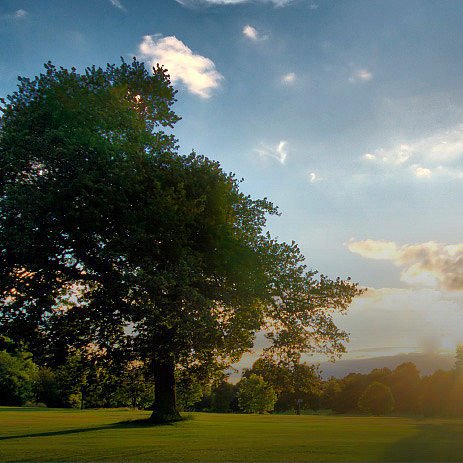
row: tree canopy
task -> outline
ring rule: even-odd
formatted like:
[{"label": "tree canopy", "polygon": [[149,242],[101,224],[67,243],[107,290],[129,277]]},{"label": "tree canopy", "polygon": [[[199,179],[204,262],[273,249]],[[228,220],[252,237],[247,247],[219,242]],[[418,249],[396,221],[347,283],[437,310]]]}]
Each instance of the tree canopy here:
[{"label": "tree canopy", "polygon": [[263,413],[273,411],[277,396],[272,386],[267,383],[262,377],[252,373],[249,377],[245,377],[238,383],[238,403],[241,410],[246,413]]},{"label": "tree canopy", "polygon": [[360,397],[358,403],[359,409],[364,412],[371,413],[375,415],[383,415],[391,412],[394,408],[394,398],[389,387],[379,382],[372,382],[365,390]]},{"label": "tree canopy", "polygon": [[151,362],[155,380],[155,399],[153,419],[168,420],[178,418],[175,399],[175,370],[217,370],[236,360],[252,346],[255,333],[264,329],[270,342],[266,354],[297,360],[302,353],[315,351],[336,355],[344,350],[347,333],[337,328],[332,317],[334,312],[344,312],[360,289],[349,280],[331,279],[307,268],[297,244],[277,242],[266,230],[266,216],[279,213],[268,199],[254,199],[242,193],[234,175],[224,172],[218,163],[198,154],[180,155],[171,129],[179,119],[172,109],[176,95],[166,70],[159,66],[150,72],[136,58],[130,63],[87,68],[83,73],[46,64],[44,73],[32,79],[20,78],[17,91],[3,100],[0,139],[0,261],[1,331],[16,340],[24,339],[32,351],[46,357],[52,348],[65,350],[71,346],[94,346],[107,354],[128,349]]}]

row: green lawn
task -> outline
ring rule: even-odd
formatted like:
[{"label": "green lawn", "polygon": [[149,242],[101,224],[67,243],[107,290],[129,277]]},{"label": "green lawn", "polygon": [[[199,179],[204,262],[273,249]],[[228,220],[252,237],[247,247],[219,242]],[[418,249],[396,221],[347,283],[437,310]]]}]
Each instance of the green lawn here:
[{"label": "green lawn", "polygon": [[166,426],[150,426],[127,422],[147,417],[149,413],[124,410],[56,410],[0,407],[0,461],[254,461],[463,461],[463,420],[360,417],[302,415],[304,416],[272,415],[192,414],[189,420]]}]

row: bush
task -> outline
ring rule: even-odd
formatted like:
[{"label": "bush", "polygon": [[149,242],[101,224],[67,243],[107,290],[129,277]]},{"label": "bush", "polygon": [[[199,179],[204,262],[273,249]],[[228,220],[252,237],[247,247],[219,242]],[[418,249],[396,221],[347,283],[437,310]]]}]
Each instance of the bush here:
[{"label": "bush", "polygon": [[64,403],[59,386],[55,373],[49,367],[41,367],[38,371],[35,377],[33,388],[36,401],[40,403],[44,403],[47,407],[60,407],[64,405]]},{"label": "bush", "polygon": [[394,408],[394,400],[390,387],[378,382],[372,382],[365,390],[360,397],[358,402],[358,406],[361,411],[374,414],[375,415],[383,415],[391,412]]},{"label": "bush", "polygon": [[13,355],[5,351],[0,351],[0,405],[20,406],[34,399],[33,390],[34,379],[37,373],[37,366],[32,362],[30,353],[24,352],[19,352]]},{"label": "bush", "polygon": [[251,374],[248,378],[244,378],[239,382],[238,401],[240,409],[246,413],[261,413],[273,411],[277,396],[273,388],[266,383],[261,376]]},{"label": "bush", "polygon": [[236,396],[236,386],[223,380],[212,392],[211,397],[211,410],[215,412],[226,413],[232,411],[232,403]]}]

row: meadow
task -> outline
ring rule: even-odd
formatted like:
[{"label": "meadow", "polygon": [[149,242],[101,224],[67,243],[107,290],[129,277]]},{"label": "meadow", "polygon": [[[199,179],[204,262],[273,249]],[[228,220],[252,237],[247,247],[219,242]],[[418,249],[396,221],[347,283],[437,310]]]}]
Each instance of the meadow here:
[{"label": "meadow", "polygon": [[416,461],[463,461],[463,420],[384,417],[293,415],[250,415],[193,413],[185,421],[163,426],[149,426],[140,421],[149,416],[149,412],[115,409],[85,410],[1,407],[0,412],[0,461],[119,461],[123,462],[162,461]]}]

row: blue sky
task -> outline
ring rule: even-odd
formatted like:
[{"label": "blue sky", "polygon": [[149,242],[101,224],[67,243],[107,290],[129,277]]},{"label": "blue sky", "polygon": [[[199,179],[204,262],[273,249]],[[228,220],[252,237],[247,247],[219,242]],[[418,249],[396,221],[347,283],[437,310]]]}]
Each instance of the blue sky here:
[{"label": "blue sky", "polygon": [[176,112],[183,117],[175,129],[183,152],[194,150],[220,161],[225,169],[245,178],[242,189],[258,197],[267,196],[279,206],[283,216],[270,220],[270,232],[284,240],[297,240],[308,259],[308,265],[330,275],[349,276],[371,290],[353,304],[350,314],[338,322],[352,333],[349,357],[423,350],[452,350],[463,338],[463,122],[463,1],[291,0],[0,0],[0,97],[14,91],[17,75],[34,76],[46,61],[80,69],[93,64],[102,65],[135,55],[146,62],[166,65],[179,91]]}]

